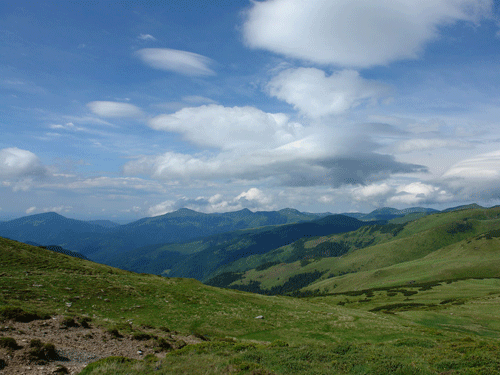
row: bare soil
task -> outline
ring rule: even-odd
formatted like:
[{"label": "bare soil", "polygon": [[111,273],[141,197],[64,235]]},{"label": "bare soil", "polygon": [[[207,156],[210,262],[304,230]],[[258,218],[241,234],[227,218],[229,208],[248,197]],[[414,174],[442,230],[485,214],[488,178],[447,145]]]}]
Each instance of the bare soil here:
[{"label": "bare soil", "polygon": [[[50,374],[78,374],[86,365],[99,359],[111,356],[120,356],[137,359],[141,359],[150,354],[155,354],[160,358],[165,356],[165,350],[160,352],[154,339],[142,341],[134,339],[132,335],[123,334],[123,337],[117,337],[103,328],[94,327],[91,321],[89,328],[79,327],[66,327],[63,322],[64,316],[57,316],[46,320],[37,320],[27,323],[8,321],[0,323],[0,337],[10,337],[16,340],[18,347],[14,349],[0,347],[0,375],[25,374],[41,375]],[[202,341],[199,337],[191,336],[183,336],[173,332],[152,331],[145,328],[143,331],[163,338],[171,344],[173,350],[188,344],[198,343]],[[32,339],[37,339],[44,343],[51,343],[55,346],[57,357],[43,359],[32,357],[30,344]]]}]

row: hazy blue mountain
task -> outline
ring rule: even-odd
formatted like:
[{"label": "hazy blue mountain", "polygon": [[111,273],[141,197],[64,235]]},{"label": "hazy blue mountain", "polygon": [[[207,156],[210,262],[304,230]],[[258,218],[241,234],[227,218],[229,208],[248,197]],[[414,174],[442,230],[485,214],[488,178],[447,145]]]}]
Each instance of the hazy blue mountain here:
[{"label": "hazy blue mountain", "polygon": [[412,208],[408,208],[400,210],[399,211],[400,213],[404,215],[412,213],[426,213],[430,214],[440,212],[439,210],[434,209],[430,208],[418,207],[410,207]]},{"label": "hazy blue mountain", "polygon": [[21,242],[32,241],[43,244],[53,243],[59,245],[68,241],[74,236],[85,233],[92,234],[100,234],[109,232],[110,230],[99,225],[93,224],[83,221],[67,218],[54,212],[49,212],[40,214],[32,215],[0,223],[0,232],[2,237],[8,237]]},{"label": "hazy blue mountain", "polygon": [[366,213],[354,212],[349,212],[347,213],[341,213],[341,215],[344,215],[350,217],[355,218],[359,220],[360,220],[367,215]]},{"label": "hazy blue mountain", "polygon": [[88,222],[88,223],[101,226],[105,228],[115,228],[121,225],[119,224],[109,220],[91,220],[86,222]]},{"label": "hazy blue mountain", "polygon": [[0,224],[0,236],[7,237],[21,242],[32,241],[45,245],[52,244],[86,255],[91,259],[98,262],[107,263],[118,254],[137,248],[155,244],[186,242],[194,239],[234,230],[292,223],[317,219],[320,215],[300,212],[292,209],[286,209],[278,211],[269,211],[253,212],[247,209],[234,212],[209,214],[202,213],[187,209],[181,209],[174,212],[159,216],[141,219],[128,224],[104,227],[102,222],[97,223],[70,219],[55,213],[47,213],[28,216],[6,222]]},{"label": "hazy blue mountain", "polygon": [[429,214],[439,212],[439,211],[434,209],[421,207],[413,207],[400,210],[395,208],[388,207],[384,207],[375,210],[367,214],[357,213],[345,214],[363,221],[378,220],[390,220],[395,218],[402,217],[409,214],[416,213],[422,213]]},{"label": "hazy blue mountain", "polygon": [[461,210],[468,209],[484,209],[484,207],[474,203],[475,204],[463,205],[462,205],[445,209],[440,212],[448,212]]}]

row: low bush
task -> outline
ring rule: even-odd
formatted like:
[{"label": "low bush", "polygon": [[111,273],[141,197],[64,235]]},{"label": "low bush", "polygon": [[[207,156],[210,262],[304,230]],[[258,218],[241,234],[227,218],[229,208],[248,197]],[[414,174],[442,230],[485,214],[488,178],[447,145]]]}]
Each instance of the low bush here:
[{"label": "low bush", "polygon": [[11,337],[1,337],[0,340],[0,347],[12,350],[15,350],[19,348],[19,347],[15,339]]},{"label": "low bush", "polygon": [[4,306],[0,308],[0,321],[9,320],[13,320],[17,322],[30,322],[34,320],[39,320],[50,319],[50,315],[28,312],[20,308],[11,306]]},{"label": "low bush", "polygon": [[133,332],[132,338],[135,340],[141,341],[145,341],[151,339],[153,336],[147,333],[141,332],[135,332],[134,334]]},{"label": "low bush", "polygon": [[61,321],[60,326],[61,329],[66,329],[70,327],[78,327],[79,325],[75,320],[73,317],[66,317]]},{"label": "low bush", "polygon": [[158,349],[163,350],[169,350],[173,349],[173,347],[171,343],[164,338],[161,337],[156,340],[155,345]]},{"label": "low bush", "polygon": [[122,338],[123,336],[116,327],[112,327],[112,328],[107,329],[107,332],[112,336],[116,338]]},{"label": "low bush", "polygon": [[44,343],[37,339],[33,339],[30,343],[29,348],[30,346],[29,355],[31,359],[44,360],[52,360],[58,357],[54,344],[50,343]]},{"label": "low bush", "polygon": [[92,319],[89,317],[77,317],[76,319],[79,324],[84,328],[90,328],[90,323]]}]

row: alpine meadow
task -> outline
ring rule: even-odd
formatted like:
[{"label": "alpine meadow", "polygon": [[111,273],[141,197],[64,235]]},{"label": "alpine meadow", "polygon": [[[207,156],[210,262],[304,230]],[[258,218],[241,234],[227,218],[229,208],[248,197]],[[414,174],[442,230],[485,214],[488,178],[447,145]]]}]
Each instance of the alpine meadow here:
[{"label": "alpine meadow", "polygon": [[230,1],[8,0],[0,1],[0,375],[141,375],[145,374],[244,375],[500,375],[500,3],[494,0],[234,0]]}]

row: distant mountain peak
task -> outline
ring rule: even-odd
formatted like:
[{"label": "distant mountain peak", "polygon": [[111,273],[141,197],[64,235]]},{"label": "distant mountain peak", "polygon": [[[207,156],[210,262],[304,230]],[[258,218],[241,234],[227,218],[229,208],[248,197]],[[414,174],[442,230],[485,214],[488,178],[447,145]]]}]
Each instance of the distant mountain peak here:
[{"label": "distant mountain peak", "polygon": [[186,208],[182,208],[178,210],[167,214],[163,216],[195,216],[206,215],[203,213],[199,212]]},{"label": "distant mountain peak", "polygon": [[44,212],[46,213],[42,213],[31,215],[24,218],[35,219],[48,219],[61,218],[65,218],[65,217],[55,212]]},{"label": "distant mountain peak", "polygon": [[280,210],[277,212],[284,213],[302,213],[296,209],[290,208],[285,208]]}]

